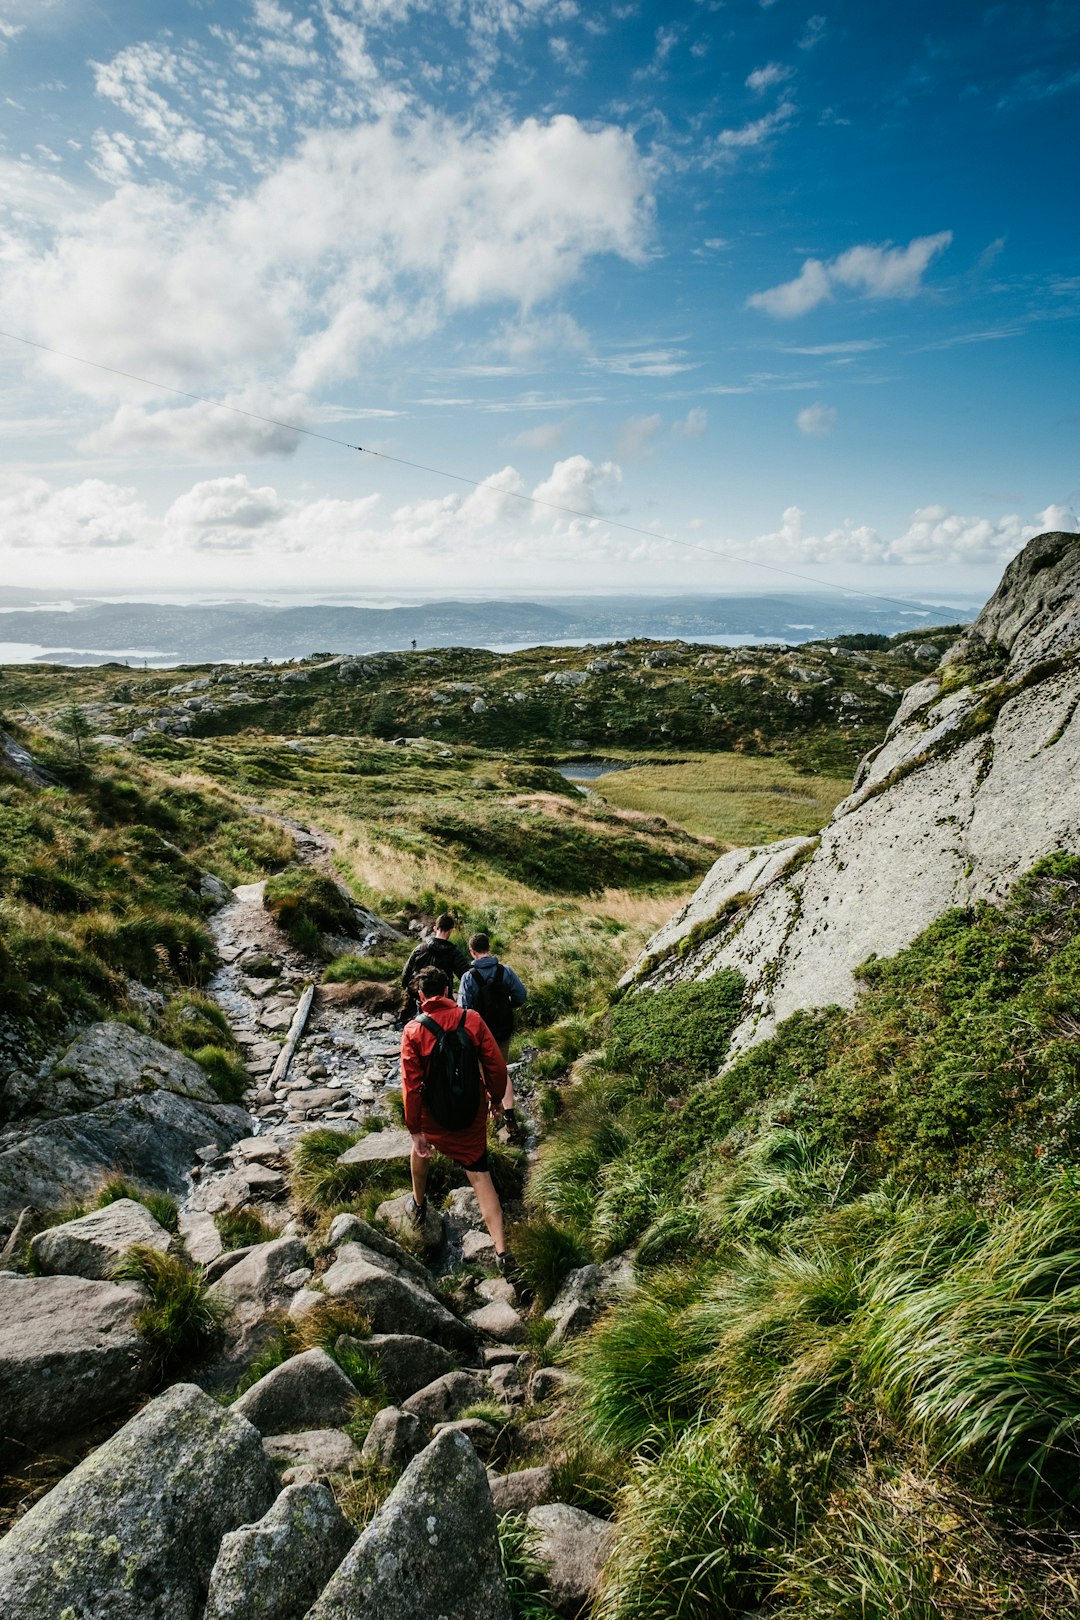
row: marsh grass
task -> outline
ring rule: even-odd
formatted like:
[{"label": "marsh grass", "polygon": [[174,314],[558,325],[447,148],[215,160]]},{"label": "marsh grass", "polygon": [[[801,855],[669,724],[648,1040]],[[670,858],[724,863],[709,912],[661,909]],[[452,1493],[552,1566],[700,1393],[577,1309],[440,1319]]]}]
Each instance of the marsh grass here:
[{"label": "marsh grass", "polygon": [[732,753],[709,753],[653,765],[639,765],[600,776],[591,785],[612,805],[654,816],[661,815],[695,835],[738,847],[759,844],[783,837],[817,832],[850,790],[850,776],[795,771],[785,761]]}]

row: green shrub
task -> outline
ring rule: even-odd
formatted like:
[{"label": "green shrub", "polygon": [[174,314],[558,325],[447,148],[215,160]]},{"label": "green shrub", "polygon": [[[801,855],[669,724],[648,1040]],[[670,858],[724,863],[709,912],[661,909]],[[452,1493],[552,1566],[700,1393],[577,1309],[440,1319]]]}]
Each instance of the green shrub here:
[{"label": "green shrub", "polygon": [[109,1178],[99,1190],[95,1199],[95,1208],[103,1208],[121,1199],[131,1199],[141,1203],[167,1232],[176,1233],[179,1225],[179,1212],[176,1200],[167,1193],[143,1188],[119,1176]]},{"label": "green shrub", "polygon": [[611,1011],[611,1033],[606,1048],[609,1065],[636,1074],[702,1078],[715,1071],[726,1057],[731,1033],[741,1014],[744,986],[741,974],[726,968],[705,980],[677,984],[655,992],[643,991],[623,998]]},{"label": "green shrub", "polygon": [[197,1048],[191,1055],[203,1070],[222,1103],[239,1103],[250,1083],[246,1068],[235,1052],[218,1045],[209,1045]]},{"label": "green shrub", "polygon": [[181,1367],[195,1363],[215,1349],[222,1340],[227,1307],[210,1292],[203,1271],[180,1258],[142,1245],[130,1248],[113,1273],[116,1279],[142,1283],[151,1297],[136,1315],[136,1326],[148,1344],[156,1376],[163,1381]]},{"label": "green shrub", "polygon": [[356,930],[356,917],[351,903],[333,880],[309,866],[291,866],[267,879],[264,891],[264,905],[270,911],[285,934],[302,950],[322,951],[322,932],[354,936]]},{"label": "green shrub", "polygon": [[353,983],[365,981],[396,980],[400,975],[403,964],[377,957],[346,954],[334,959],[324,970],[322,977],[323,983]]}]

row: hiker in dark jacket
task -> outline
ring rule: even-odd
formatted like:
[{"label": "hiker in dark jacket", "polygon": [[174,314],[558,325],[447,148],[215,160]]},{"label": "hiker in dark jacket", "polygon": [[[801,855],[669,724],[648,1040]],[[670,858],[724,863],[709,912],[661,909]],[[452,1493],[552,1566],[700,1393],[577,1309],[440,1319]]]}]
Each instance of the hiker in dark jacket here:
[{"label": "hiker in dark jacket", "polygon": [[[495,1039],[503,1058],[507,1061],[514,1028],[514,1011],[527,1000],[527,991],[517,975],[491,952],[489,935],[475,932],[468,942],[473,963],[462,976],[457,999],[461,1007],[479,1012]],[[511,1141],[517,1141],[522,1133],[515,1111],[512,1085],[508,1078],[503,1104],[503,1120]]]},{"label": "hiker in dark jacket", "polygon": [[416,1018],[420,1005],[413,988],[413,982],[423,967],[436,966],[445,973],[452,993],[455,979],[460,979],[469,968],[469,960],[450,938],[457,923],[450,913],[442,913],[435,921],[433,934],[413,950],[402,972],[401,982],[408,994],[406,1019]]},{"label": "hiker in dark jacket", "polygon": [[[521,1280],[506,1245],[502,1206],[490,1172],[487,1147],[487,1118],[498,1110],[507,1085],[506,1065],[493,1037],[478,1013],[459,1010],[449,996],[449,981],[440,968],[424,967],[414,980],[422,1015],[405,1026],[401,1043],[401,1067],[405,1125],[412,1139],[410,1166],[413,1193],[408,1213],[414,1225],[422,1230],[426,1213],[425,1194],[433,1148],[464,1168],[495,1247],[500,1272],[515,1285]],[[439,1036],[425,1021],[429,1020],[445,1033],[462,1029],[475,1051],[480,1080],[474,1117],[458,1130],[441,1124],[426,1104],[424,1094]]]}]

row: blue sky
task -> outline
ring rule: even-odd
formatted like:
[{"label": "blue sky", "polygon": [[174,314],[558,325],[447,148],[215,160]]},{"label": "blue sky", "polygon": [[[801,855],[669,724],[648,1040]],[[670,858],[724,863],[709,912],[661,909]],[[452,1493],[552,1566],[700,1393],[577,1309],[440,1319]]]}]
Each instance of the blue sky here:
[{"label": "blue sky", "polygon": [[[0,340],[0,579],[95,589],[513,590],[785,589],[759,562],[890,595],[985,595],[1027,535],[1078,523],[1076,329],[1080,292],[1075,206],[1080,94],[1080,9],[1074,3],[869,6],[848,0],[692,0],[662,5],[563,0],[0,0],[0,327],[37,343],[405,459],[491,481],[479,492]],[[581,510],[577,518],[514,500],[517,492]],[[658,530],[670,541],[642,540],[612,522]],[[733,561],[677,546],[679,540],[724,551]]]}]

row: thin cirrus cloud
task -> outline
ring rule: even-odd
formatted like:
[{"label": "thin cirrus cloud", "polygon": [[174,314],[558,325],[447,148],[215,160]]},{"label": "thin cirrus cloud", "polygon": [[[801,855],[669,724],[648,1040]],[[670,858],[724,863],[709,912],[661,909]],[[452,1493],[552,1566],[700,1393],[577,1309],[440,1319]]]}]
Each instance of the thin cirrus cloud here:
[{"label": "thin cirrus cloud", "polygon": [[787,282],[751,295],[746,301],[748,306],[780,319],[794,318],[807,313],[832,297],[838,289],[848,290],[868,299],[914,298],[922,289],[922,278],[932,260],[950,245],[953,233],[947,230],[914,239],[906,246],[859,244],[828,261],[815,258],[806,259],[798,276]]},{"label": "thin cirrus cloud", "polygon": [[787,65],[777,62],[770,62],[750,73],[745,82],[746,87],[759,94],[788,80],[793,76],[793,70]]}]

